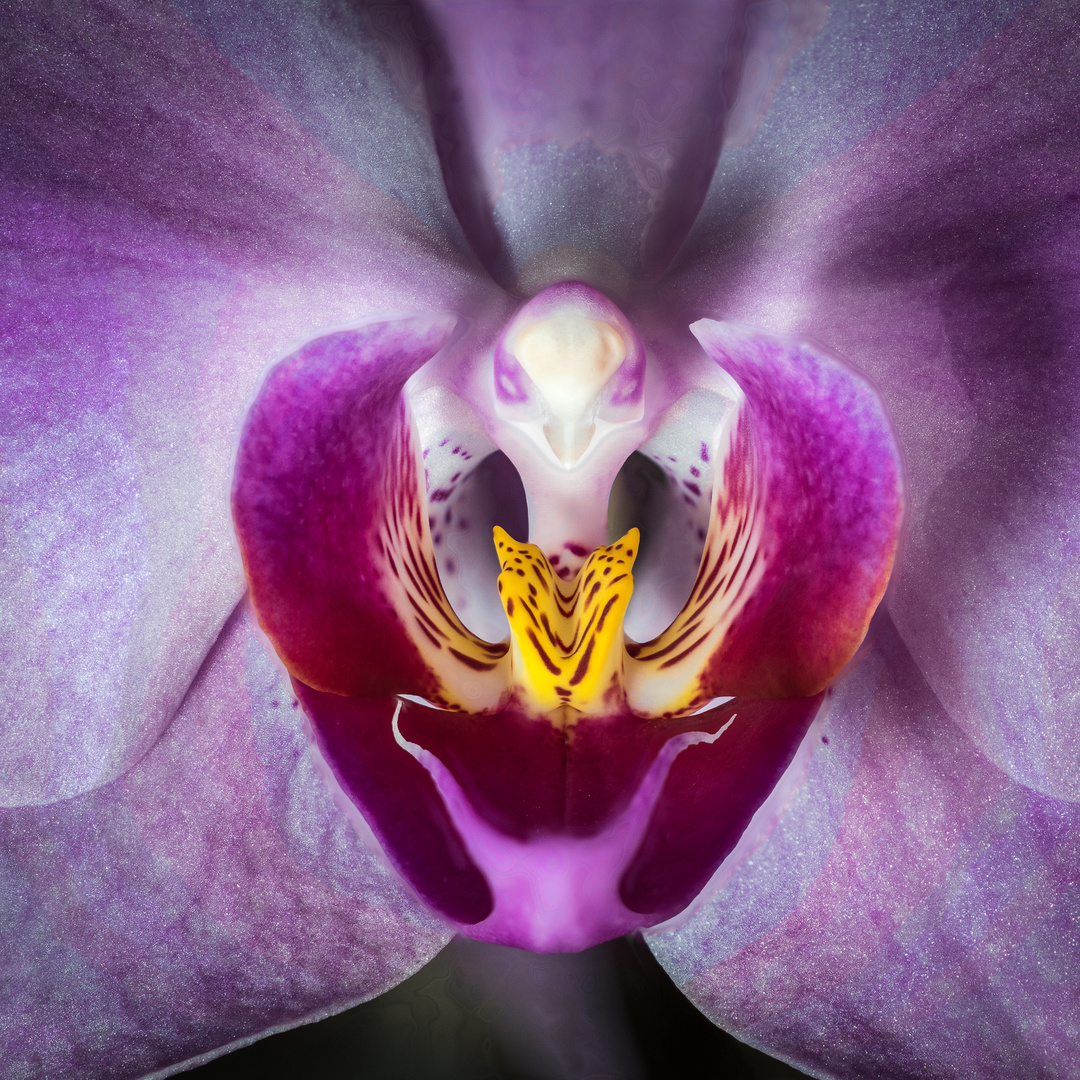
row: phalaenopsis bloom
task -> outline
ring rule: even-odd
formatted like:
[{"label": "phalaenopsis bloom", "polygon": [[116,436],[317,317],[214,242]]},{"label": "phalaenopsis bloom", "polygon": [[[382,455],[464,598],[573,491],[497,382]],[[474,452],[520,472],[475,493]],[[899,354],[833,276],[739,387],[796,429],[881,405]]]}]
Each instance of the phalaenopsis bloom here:
[{"label": "phalaenopsis bloom", "polygon": [[[1077,342],[1080,338],[1080,23],[1073,3],[833,3],[816,0],[311,0],[63,0],[2,8],[0,636],[0,1074],[135,1080],[385,993],[463,934],[541,952],[573,951],[636,929],[683,993],[716,1025],[819,1076],[1074,1078],[1080,1041],[1079,431]],[[546,972],[577,958],[523,956]]]}]

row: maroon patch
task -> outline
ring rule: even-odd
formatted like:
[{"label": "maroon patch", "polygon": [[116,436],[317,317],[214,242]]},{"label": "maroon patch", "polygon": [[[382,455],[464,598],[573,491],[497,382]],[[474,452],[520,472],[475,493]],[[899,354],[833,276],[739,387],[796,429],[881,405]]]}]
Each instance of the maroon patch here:
[{"label": "maroon patch", "polygon": [[464,924],[478,923],[492,912],[494,901],[486,879],[472,860],[428,771],[396,742],[391,724],[397,703],[394,697],[352,698],[318,692],[293,679],[293,685],[309,717],[318,747],[348,798],[360,810],[397,870],[409,881],[425,902],[449,919]]},{"label": "maroon patch", "polygon": [[824,694],[809,698],[774,700],[737,699],[696,718],[714,732],[734,714],[737,718],[716,742],[687,747],[677,756],[664,783],[651,822],[620,883],[620,897],[627,907],[648,916],[651,924],[670,918],[682,911],[705,886],[725,857],[733,850],[757,810],[779,782],[818,711]]}]

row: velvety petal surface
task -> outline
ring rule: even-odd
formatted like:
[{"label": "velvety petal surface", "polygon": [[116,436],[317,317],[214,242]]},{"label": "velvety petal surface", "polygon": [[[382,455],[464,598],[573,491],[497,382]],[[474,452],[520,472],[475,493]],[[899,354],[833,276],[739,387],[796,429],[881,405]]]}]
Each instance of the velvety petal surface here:
[{"label": "velvety petal surface", "polygon": [[805,48],[795,54],[750,142],[726,146],[714,173],[709,192],[691,231],[689,243],[704,239],[786,192],[813,170],[852,147],[892,119],[953,72],[1033,1],[1029,0],[988,0],[979,4],[957,4],[949,0],[876,0],[872,5],[853,0],[830,0],[826,22]]},{"label": "velvety petal surface", "polygon": [[5,1077],[135,1078],[331,1012],[384,991],[427,962],[446,942],[450,933],[363,844],[337,808],[313,764],[297,702],[243,607],[230,617],[168,731],[129,773],[95,792],[51,806],[10,809],[0,813],[0,905],[5,917],[0,941],[0,1069]]},{"label": "velvety petal surface", "polygon": [[1076,886],[1080,831],[1078,807],[1019,785],[990,763],[941,706],[893,627],[883,618],[872,652],[836,689],[805,784],[771,837],[699,913],[671,933],[649,937],[650,945],[681,988],[709,1017],[739,1037],[822,1077],[943,1077],[1072,1077],[1080,1066],[1080,898]]},{"label": "velvety petal surface", "polygon": [[1080,127],[1071,104],[1080,92],[1075,6],[1048,2],[1027,10],[950,77],[885,127],[731,231],[689,255],[661,300],[668,315],[717,314],[784,333],[806,334],[820,340],[874,379],[896,424],[905,457],[909,502],[907,536],[888,603],[899,632],[949,715],[998,766],[1033,789],[1058,798],[1080,798],[1080,729],[1077,725],[1077,537],[1080,531],[1075,490],[1080,458],[1076,408],[1080,315],[1077,271],[1080,266]]},{"label": "velvety petal surface", "polygon": [[83,792],[116,776],[146,752],[173,714],[243,587],[228,512],[229,472],[247,399],[267,361],[312,331],[380,310],[481,309],[495,288],[471,271],[461,255],[396,202],[351,171],[167,4],[115,3],[7,8],[4,17],[5,124],[0,168],[6,364],[0,377],[4,586],[0,798],[10,804],[39,803]]},{"label": "velvety petal surface", "polygon": [[299,6],[287,0],[178,0],[175,7],[226,59],[287,110],[296,124],[365,180],[404,204],[417,217],[467,251],[467,243],[447,197],[428,117],[425,112],[419,60],[395,48],[407,4],[392,3],[359,4],[346,0],[312,0]]},{"label": "velvety petal surface", "polygon": [[477,255],[502,283],[531,294],[559,278],[581,278],[611,293],[625,287],[628,275],[653,278],[663,271],[682,243],[705,196],[725,133],[740,140],[750,136],[792,54],[813,36],[824,20],[825,5],[815,0],[781,4],[679,0],[663,4],[593,2],[508,4],[442,1],[419,5],[401,37],[411,37],[424,59],[426,98],[450,199]]}]

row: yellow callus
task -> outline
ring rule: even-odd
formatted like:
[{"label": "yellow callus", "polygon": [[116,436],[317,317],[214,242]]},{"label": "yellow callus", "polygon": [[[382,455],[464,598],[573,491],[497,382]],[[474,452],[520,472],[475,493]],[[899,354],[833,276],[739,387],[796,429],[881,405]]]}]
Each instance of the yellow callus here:
[{"label": "yellow callus", "polygon": [[623,669],[625,654],[623,620],[633,589],[632,569],[639,547],[639,532],[635,527],[614,544],[594,550],[572,581],[560,579],[538,546],[518,543],[496,525],[493,535],[502,569],[498,582],[500,597],[511,628],[511,677],[525,704],[543,713],[607,714],[618,708],[623,700]]}]

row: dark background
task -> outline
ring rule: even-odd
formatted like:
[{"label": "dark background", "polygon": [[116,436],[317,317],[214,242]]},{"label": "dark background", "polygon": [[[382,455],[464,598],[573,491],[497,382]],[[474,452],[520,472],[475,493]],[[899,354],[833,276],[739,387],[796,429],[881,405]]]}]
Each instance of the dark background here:
[{"label": "dark background", "polygon": [[196,1080],[269,1080],[279,1077],[309,1077],[324,1080],[564,1080],[705,1080],[797,1080],[805,1075],[745,1045],[712,1026],[676,988],[640,938],[628,937],[570,956],[537,957],[519,951],[457,939],[415,975],[386,994],[323,1021],[274,1035],[183,1074]]}]

